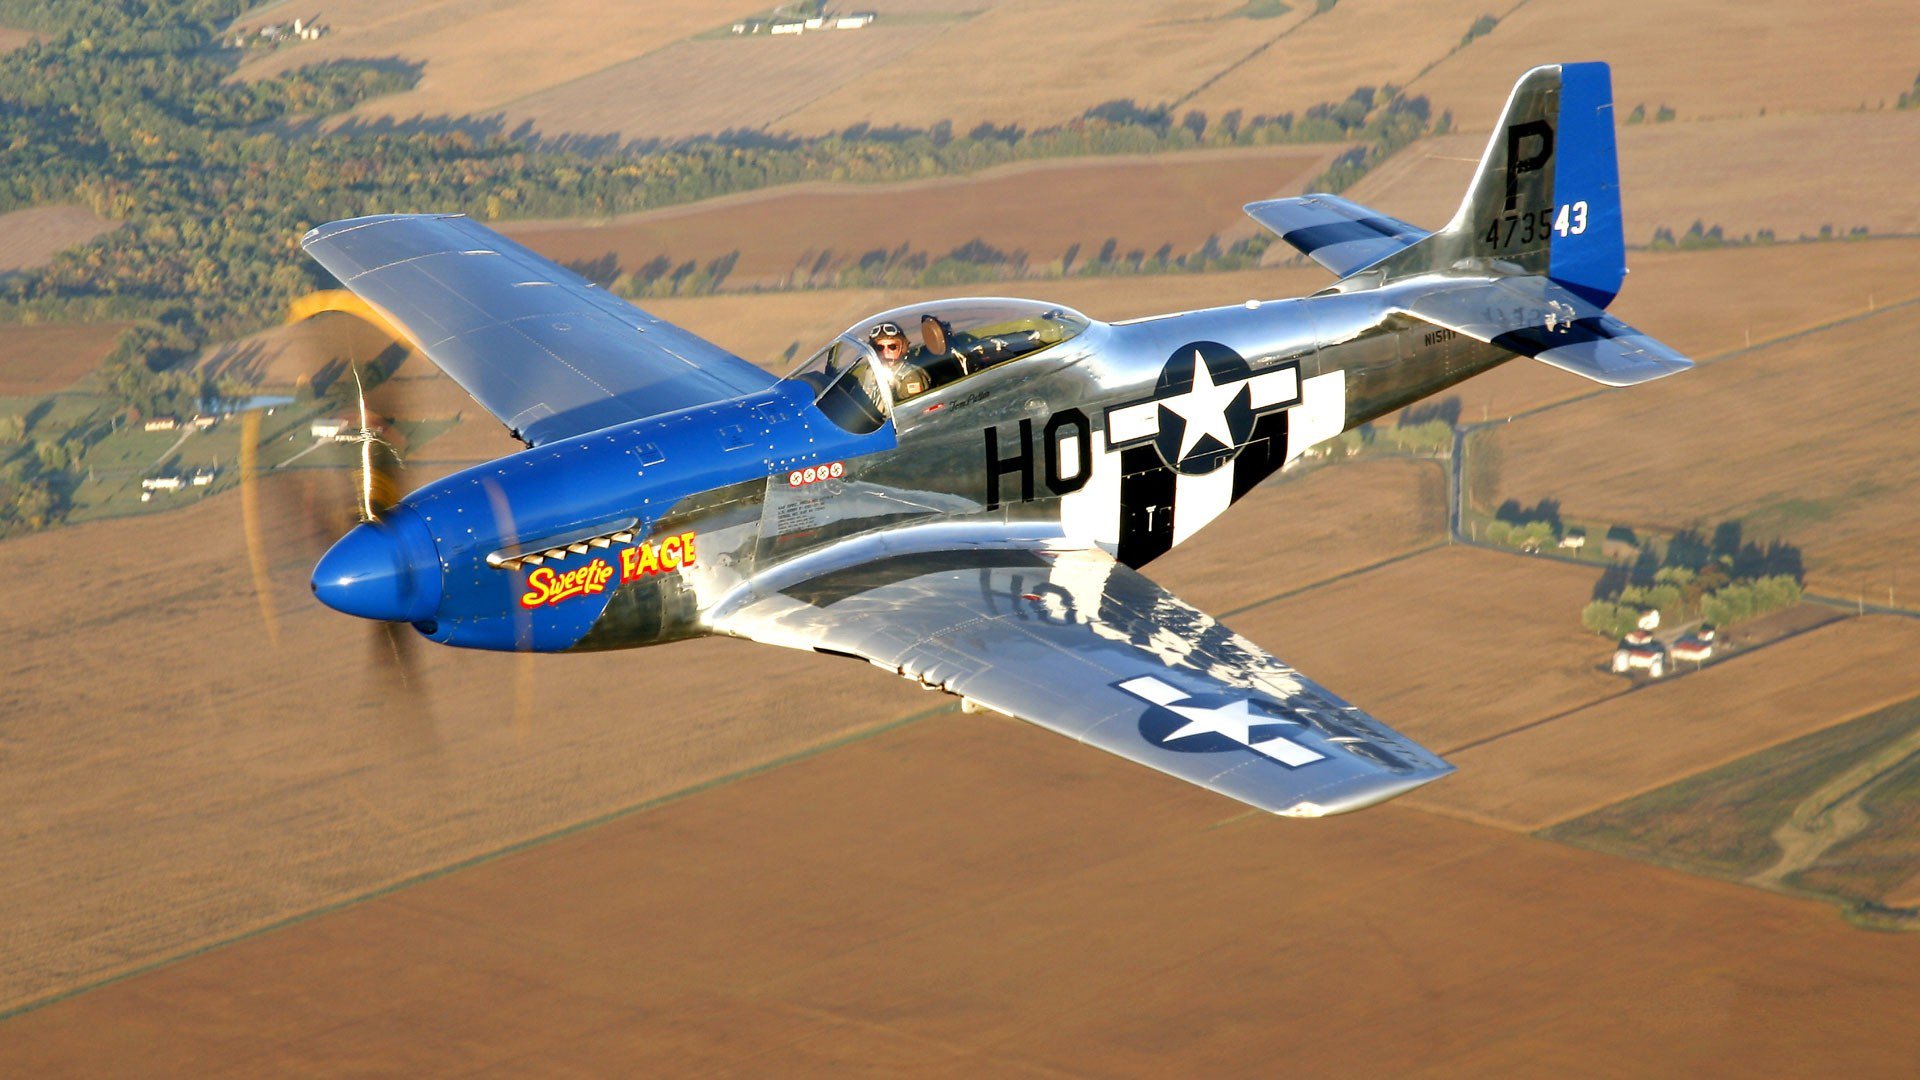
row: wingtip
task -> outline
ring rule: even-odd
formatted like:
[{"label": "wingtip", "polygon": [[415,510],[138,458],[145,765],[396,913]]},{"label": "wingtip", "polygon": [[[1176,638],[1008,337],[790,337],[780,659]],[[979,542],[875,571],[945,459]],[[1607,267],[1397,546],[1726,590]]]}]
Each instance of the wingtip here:
[{"label": "wingtip", "polygon": [[1315,818],[1342,815],[1369,808],[1398,797],[1457,771],[1455,766],[1442,762],[1436,767],[1397,776],[1384,782],[1362,786],[1319,801],[1302,800],[1275,811],[1278,816],[1293,818]]}]

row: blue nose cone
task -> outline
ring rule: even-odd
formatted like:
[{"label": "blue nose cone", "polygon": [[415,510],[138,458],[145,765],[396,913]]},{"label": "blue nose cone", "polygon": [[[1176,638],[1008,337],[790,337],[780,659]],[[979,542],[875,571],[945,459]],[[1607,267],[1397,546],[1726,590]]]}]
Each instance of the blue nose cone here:
[{"label": "blue nose cone", "polygon": [[430,618],[438,608],[442,597],[442,573],[433,537],[423,521],[411,509],[393,508],[382,521],[357,525],[331,547],[316,566],[311,582],[315,597],[337,611],[369,619],[399,622],[417,622]]}]

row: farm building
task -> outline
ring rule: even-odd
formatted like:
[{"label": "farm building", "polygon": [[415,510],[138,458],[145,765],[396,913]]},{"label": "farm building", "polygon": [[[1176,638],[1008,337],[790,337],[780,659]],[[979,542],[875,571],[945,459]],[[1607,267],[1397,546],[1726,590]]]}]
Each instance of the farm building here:
[{"label": "farm building", "polygon": [[1666,672],[1666,651],[1656,643],[1624,645],[1617,649],[1612,660],[1612,670],[1616,673],[1629,673],[1634,670],[1645,670],[1651,678],[1662,678]]},{"label": "farm building", "polygon": [[176,430],[179,423],[177,418],[169,416],[151,418],[144,422],[143,429],[148,432],[171,431]]},{"label": "farm building", "polygon": [[1712,642],[1704,641],[1694,637],[1686,637],[1675,643],[1671,653],[1675,660],[1690,661],[1697,663],[1702,662],[1712,656],[1714,649]]},{"label": "farm building", "polygon": [[310,426],[310,432],[313,438],[320,440],[344,440],[351,437],[352,426],[349,421],[339,418],[315,419]]},{"label": "farm building", "polygon": [[872,12],[858,12],[845,15],[819,15],[807,17],[803,20],[789,19],[774,21],[763,19],[749,19],[731,25],[730,30],[735,35],[757,34],[766,31],[774,34],[797,35],[810,31],[835,30],[857,30],[872,24],[877,16]]}]

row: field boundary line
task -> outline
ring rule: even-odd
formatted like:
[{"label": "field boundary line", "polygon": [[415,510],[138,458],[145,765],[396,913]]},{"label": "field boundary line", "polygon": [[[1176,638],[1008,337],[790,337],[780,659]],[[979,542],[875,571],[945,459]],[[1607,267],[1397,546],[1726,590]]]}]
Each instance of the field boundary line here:
[{"label": "field boundary line", "polygon": [[1342,571],[1329,577],[1256,600],[1221,612],[1219,618],[1226,619],[1356,577],[1450,546],[1445,540],[1436,540],[1420,547],[1407,550],[1369,564]]},{"label": "field boundary line", "polygon": [[1285,38],[1330,10],[1332,5],[1325,9],[1315,11],[1268,39],[1240,58],[1209,76],[1193,89],[1172,102],[1168,109],[1177,109],[1193,99],[1227,76],[1265,52]]}]

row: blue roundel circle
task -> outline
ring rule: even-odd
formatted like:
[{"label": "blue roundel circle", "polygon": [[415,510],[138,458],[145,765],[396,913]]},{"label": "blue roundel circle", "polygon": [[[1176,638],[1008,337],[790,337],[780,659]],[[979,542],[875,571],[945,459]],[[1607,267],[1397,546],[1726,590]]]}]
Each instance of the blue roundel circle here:
[{"label": "blue roundel circle", "polygon": [[[1170,354],[1155,385],[1154,398],[1160,402],[1158,430],[1154,441],[1163,461],[1183,474],[1200,475],[1211,473],[1233,459],[1251,435],[1256,418],[1247,381],[1253,373],[1247,361],[1232,348],[1215,341],[1195,341],[1181,345]],[[1205,422],[1196,410],[1223,417],[1232,441],[1224,442],[1212,432],[1191,440],[1187,436],[1187,425]]]}]

